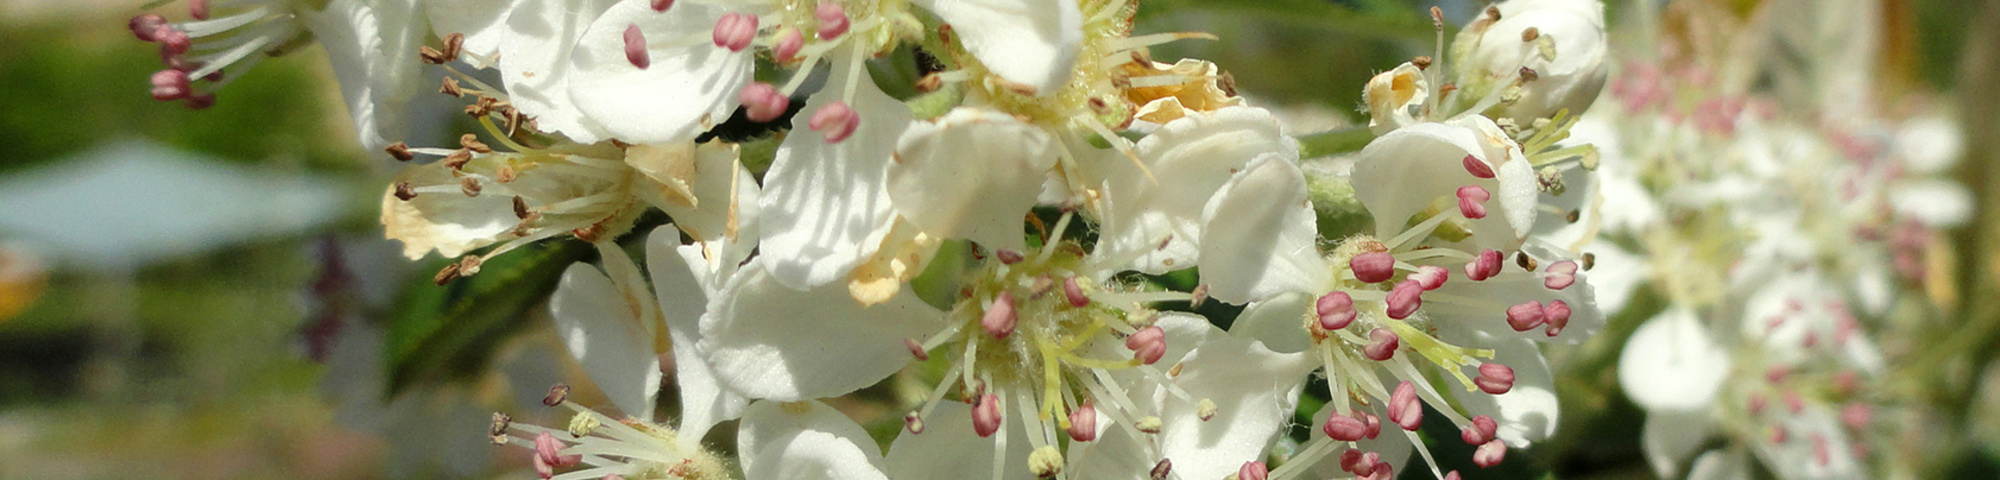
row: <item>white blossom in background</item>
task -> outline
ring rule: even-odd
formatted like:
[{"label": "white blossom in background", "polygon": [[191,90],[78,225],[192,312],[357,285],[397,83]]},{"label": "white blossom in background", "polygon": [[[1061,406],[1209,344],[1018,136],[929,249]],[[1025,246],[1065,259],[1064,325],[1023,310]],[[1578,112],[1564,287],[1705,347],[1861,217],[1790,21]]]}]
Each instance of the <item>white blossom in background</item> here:
[{"label": "white blossom in background", "polygon": [[[1550,117],[1563,109],[1578,115],[1591,105],[1605,85],[1610,69],[1603,3],[1597,0],[1508,0],[1488,7],[1458,34],[1451,47],[1460,87],[1476,94],[1518,88],[1518,92],[1502,93],[1521,97],[1505,109],[1504,116],[1524,125],[1538,118]],[[1525,80],[1521,85],[1508,85],[1515,79]]]}]

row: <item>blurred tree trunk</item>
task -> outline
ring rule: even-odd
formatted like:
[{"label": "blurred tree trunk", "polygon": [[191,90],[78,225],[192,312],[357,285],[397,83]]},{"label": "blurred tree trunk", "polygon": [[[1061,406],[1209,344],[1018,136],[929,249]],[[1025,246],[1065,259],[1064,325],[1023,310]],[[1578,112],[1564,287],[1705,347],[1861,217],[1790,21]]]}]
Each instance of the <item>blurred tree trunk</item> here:
[{"label": "blurred tree trunk", "polygon": [[1979,16],[1971,24],[1971,31],[1961,57],[1957,94],[1963,120],[1965,144],[1964,155],[1958,167],[1958,178],[1975,194],[1975,221],[1954,234],[1959,265],[1957,282],[1964,301],[1957,313],[1958,328],[1944,328],[1934,333],[1922,365],[1930,368],[1933,404],[1939,407],[1945,426],[1953,431],[1942,442],[1950,451],[1939,452],[1929,471],[1934,475],[1945,474],[1976,452],[1966,419],[1979,388],[1979,378],[2000,348],[2000,293],[2000,229],[2000,120],[1991,106],[2000,105],[2000,0],[1988,0]]}]

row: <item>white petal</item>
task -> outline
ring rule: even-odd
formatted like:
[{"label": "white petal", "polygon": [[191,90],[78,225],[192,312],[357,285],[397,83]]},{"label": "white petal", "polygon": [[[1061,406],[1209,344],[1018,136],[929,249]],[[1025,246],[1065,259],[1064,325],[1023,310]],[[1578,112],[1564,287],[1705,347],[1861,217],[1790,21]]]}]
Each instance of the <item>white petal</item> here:
[{"label": "white petal", "polygon": [[569,63],[583,32],[604,12],[618,0],[521,0],[510,13],[501,36],[497,66],[510,103],[527,116],[534,118],[539,129],[564,135],[580,143],[593,143],[605,137],[602,127],[582,115],[570,98],[567,84],[571,78]]},{"label": "white petal", "polygon": [[1160,416],[1165,420],[1160,437],[1163,455],[1172,461],[1176,476],[1182,478],[1221,478],[1235,472],[1244,462],[1262,459],[1277,434],[1289,425],[1305,378],[1317,366],[1307,355],[1272,352],[1254,340],[1231,337],[1220,337],[1199,346],[1182,361],[1182,371],[1175,383],[1195,398],[1212,400],[1217,407],[1216,415],[1205,422],[1198,417],[1196,405],[1170,396]]},{"label": "white petal", "polygon": [[[754,49],[733,52],[714,45],[708,33],[725,11],[720,7],[681,1],[665,12],[652,11],[650,0],[625,0],[606,11],[584,31],[569,59],[568,94],[578,110],[613,137],[631,143],[668,143],[690,141],[713,125],[726,120],[739,103],[738,93],[751,79]],[[625,52],[624,32],[636,25],[648,43],[649,68],[641,69],[630,63]]]},{"label": "white petal", "polygon": [[1082,39],[1082,15],[1075,0],[929,0],[922,3],[953,27],[963,46],[991,71],[1010,81],[1034,87],[1039,94],[1053,93],[1068,82]]},{"label": "white petal", "polygon": [[1612,316],[1623,310],[1640,285],[1647,281],[1651,273],[1651,267],[1645,260],[1615,244],[1608,242],[1595,242],[1586,250],[1594,256],[1594,266],[1588,273],[1588,286],[1593,290],[1598,304],[1605,315]]},{"label": "white petal", "polygon": [[[899,480],[957,479],[993,479],[997,436],[982,438],[976,435],[971,422],[970,407],[958,402],[942,402],[924,419],[925,429],[923,434],[909,434],[906,428],[892,443],[887,459],[890,477]],[[1028,480],[1034,478],[1025,461],[1032,449],[1022,419],[1012,416],[1017,409],[1009,403],[1004,415],[1006,446],[1002,476],[997,480]]]},{"label": "white petal", "polygon": [[841,395],[877,383],[913,360],[903,342],[908,338],[923,338],[938,329],[940,313],[905,291],[881,305],[863,307],[850,298],[845,284],[831,284],[808,291],[791,290],[762,268],[762,261],[754,261],[735,274],[721,296],[710,302],[710,310],[701,320],[699,347],[723,384],[750,397],[788,402]]},{"label": "white petal", "polygon": [[1304,325],[1305,318],[1317,299],[1304,292],[1286,292],[1266,300],[1250,303],[1239,315],[1229,329],[1231,334],[1258,340],[1271,350],[1287,353],[1303,352],[1311,348],[1313,344]]},{"label": "white petal", "polygon": [[[837,144],[827,144],[820,135],[803,127],[811,114],[834,101],[846,88],[846,75],[835,74],[795,119],[794,133],[785,139],[764,179],[765,189],[761,198],[761,249],[772,274],[787,286],[801,289],[844,278],[850,269],[871,255],[891,228],[894,211],[886,189],[887,171],[896,142],[912,120],[908,107],[882,93],[866,76],[859,79],[852,107],[861,120],[852,136]],[[831,62],[838,65],[846,63],[837,58]]]},{"label": "white petal", "polygon": [[1661,314],[1638,328],[1628,340],[1619,360],[1619,380],[1626,394],[1636,403],[1650,411],[1705,411],[1713,401],[1729,370],[1731,361],[1728,352],[1715,342],[1691,310],[1675,309]]},{"label": "white petal", "polygon": [[1972,217],[1973,201],[1971,194],[1965,187],[1954,181],[1939,179],[1915,179],[1900,182],[1891,186],[1889,193],[1889,202],[1899,214],[1911,217],[1929,226],[1950,227],[1962,224]]},{"label": "white petal", "polygon": [[1108,267],[1158,274],[1190,266],[1196,259],[1203,207],[1230,176],[1261,155],[1270,154],[1296,164],[1298,159],[1296,140],[1284,135],[1276,119],[1264,108],[1230,107],[1206,113],[1194,114],[1171,121],[1135,144],[1134,151],[1144,169],[1121,153],[1111,152],[1081,165],[1092,183],[1101,182],[1103,195],[1098,204],[1102,228],[1097,251],[1107,258],[1137,257],[1130,263]]},{"label": "white petal", "polygon": [[[1066,460],[1065,472],[1073,479],[1146,480],[1150,478],[1150,470],[1157,464],[1149,448],[1150,436],[1122,426],[1113,424],[1109,416],[1100,411],[1097,420],[1098,430],[1097,437],[1091,442],[1071,442]],[[1134,435],[1146,435],[1145,439]]]},{"label": "white petal", "polygon": [[[463,51],[483,56],[490,56],[497,52],[506,30],[503,23],[516,6],[526,0],[505,0],[498,2],[491,0],[424,0],[422,3],[435,35],[440,38],[456,33],[465,36],[461,47]],[[467,56],[460,59],[479,66],[477,59]]]},{"label": "white petal", "polygon": [[325,10],[303,12],[300,17],[324,47],[364,150],[379,150],[391,142],[387,139],[404,137],[410,131],[406,108],[425,80],[414,52],[428,30],[414,0],[392,0],[368,2],[360,0],[336,0],[326,4]]},{"label": "white petal", "polygon": [[[706,243],[734,243],[756,238],[759,209],[757,203],[761,193],[752,173],[738,165],[738,146],[717,141],[696,145],[684,143],[678,147],[636,146],[627,149],[626,162],[656,182],[653,189],[635,188],[655,206],[672,216],[676,225],[696,240]],[[734,216],[737,239],[727,238]],[[667,185],[684,184],[687,190],[682,193]],[[739,251],[745,257],[749,251]],[[693,198],[680,198],[689,194]]]},{"label": "white petal", "polygon": [[1948,117],[1937,115],[1925,115],[1905,121],[1895,134],[1894,152],[1913,173],[1922,174],[1938,173],[1958,162],[1963,151],[1964,137],[1958,124]]},{"label": "white petal", "polygon": [[1690,470],[1687,479],[1692,480],[1748,480],[1752,478],[1750,467],[1742,452],[1734,449],[1728,451],[1718,450],[1707,451],[1697,458]]},{"label": "white petal", "polygon": [[[1575,274],[1575,283],[1561,290],[1548,289],[1540,272],[1528,273],[1507,265],[1501,274],[1477,283],[1461,277],[1454,278],[1432,293],[1425,295],[1423,309],[1441,328],[1460,329],[1484,332],[1497,337],[1524,336],[1539,342],[1574,344],[1592,337],[1605,325],[1606,317],[1596,300],[1592,273],[1579,269]],[[1568,324],[1556,337],[1549,337],[1540,331],[1516,332],[1505,322],[1505,309],[1509,306],[1535,300],[1546,305],[1558,300],[1563,302],[1572,310]],[[1521,251],[1529,254],[1543,266],[1574,258],[1569,253],[1533,240],[1522,245]],[[1459,269],[1460,265],[1449,265],[1450,269]]]},{"label": "white petal", "polygon": [[592,265],[579,263],[572,265],[564,272],[557,289],[550,299],[550,310],[558,331],[573,356],[577,359],[591,379],[617,407],[628,415],[643,419],[652,419],[653,399],[662,384],[659,358],[652,352],[651,339],[642,326],[635,306],[619,293],[607,277]]},{"label": "white petal", "polygon": [[1681,463],[1705,443],[1713,426],[1708,411],[1696,411],[1684,412],[1663,410],[1649,412],[1645,421],[1642,442],[1647,459],[1656,473],[1665,478],[1674,478]]},{"label": "white petal", "polygon": [[[1387,238],[1401,232],[1412,218],[1441,200],[1456,207],[1456,190],[1464,186],[1477,184],[1495,197],[1485,218],[1467,221],[1473,233],[1468,241],[1475,247],[1507,251],[1533,222],[1528,217],[1517,235],[1513,217],[1524,214],[1515,209],[1523,188],[1533,189],[1533,173],[1530,168],[1525,188],[1518,177],[1522,168],[1528,168],[1524,159],[1509,159],[1508,150],[1489,150],[1484,132],[1477,128],[1439,123],[1421,123],[1400,128],[1377,138],[1357,154],[1351,179],[1357,198],[1376,219],[1376,236]],[[1498,179],[1476,178],[1464,168],[1463,158],[1469,155],[1493,165]],[[1528,189],[1527,202],[1532,206],[1534,194]],[[1446,213],[1456,216],[1457,208],[1449,208]],[[1530,206],[1526,215],[1533,215]]]},{"label": "white petal", "polygon": [[680,248],[700,249],[698,246],[678,246],[680,232],[671,225],[655,228],[646,241],[647,266],[671,340],[676,373],[675,380],[680,396],[681,410],[678,422],[681,434],[690,438],[701,438],[715,423],[740,416],[749,400],[722,387],[699,349],[700,335],[699,322],[708,302],[708,288],[700,278],[699,268],[707,267],[706,263],[688,263],[675,249]]},{"label": "white petal", "polygon": [[1276,155],[1261,157],[1229,180],[1205,206],[1203,215],[1205,238],[1199,248],[1200,274],[1212,297],[1226,302],[1239,304],[1270,298],[1281,293],[1316,291],[1329,282],[1331,277],[1314,243],[1317,234],[1316,216],[1307,198],[1303,175],[1293,163]]},{"label": "white petal", "polygon": [[1469,415],[1490,415],[1498,424],[1497,437],[1504,440],[1510,448],[1522,448],[1553,434],[1560,417],[1553,377],[1535,342],[1517,335],[1495,337],[1483,332],[1468,332],[1461,330],[1440,330],[1439,335],[1441,340],[1469,348],[1492,348],[1496,357],[1488,361],[1501,363],[1512,368],[1516,377],[1512,388],[1505,394],[1491,395],[1478,390],[1450,389]]},{"label": "white petal", "polygon": [[1535,221],[1539,195],[1539,181],[1534,170],[1524,158],[1517,158],[1500,165],[1495,171],[1499,188],[1493,194],[1501,209],[1502,215],[1512,228],[1515,237],[1525,237],[1532,228]]},{"label": "white petal", "polygon": [[961,106],[933,122],[918,122],[901,137],[893,165],[888,166],[889,196],[899,214],[927,234],[947,238],[964,238],[995,248],[1026,250],[1021,220],[1034,205],[1049,171],[1058,155],[1054,141],[1040,129],[998,112]]},{"label": "white petal", "polygon": [[887,479],[882,470],[883,460],[875,443],[859,425],[839,412],[819,402],[779,403],[766,401],[754,404],[746,411],[738,432],[739,458],[746,480],[854,480]]}]

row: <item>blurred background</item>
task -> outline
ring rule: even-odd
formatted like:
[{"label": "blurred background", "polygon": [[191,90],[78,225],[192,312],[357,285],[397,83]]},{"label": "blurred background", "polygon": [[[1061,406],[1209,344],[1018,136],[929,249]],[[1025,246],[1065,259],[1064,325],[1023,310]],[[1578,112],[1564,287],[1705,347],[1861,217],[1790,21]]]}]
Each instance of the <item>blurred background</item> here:
[{"label": "blurred background", "polygon": [[[11,0],[0,4],[0,214],[0,479],[187,478],[530,478],[523,452],[489,446],[483,434],[490,412],[534,404],[550,383],[577,378],[538,301],[552,284],[494,279],[431,287],[438,265],[402,259],[399,245],[383,240],[376,217],[386,179],[400,166],[378,152],[358,151],[323,51],[317,45],[267,61],[226,87],[213,107],[199,111],[149,99],[146,78],[160,67],[157,49],[132,37],[125,21],[145,10],[138,0]],[[1200,57],[1218,62],[1256,103],[1285,113],[1300,133],[1326,130],[1361,122],[1359,88],[1372,74],[1431,50],[1434,40],[1423,8],[1438,4],[1452,24],[1471,18],[1484,3],[1462,0],[1149,0],[1142,3],[1138,32],[1207,31],[1223,41],[1178,43],[1155,49],[1155,58]],[[1994,136],[2000,95],[2000,0],[1885,0],[1879,81],[1887,98],[1918,94],[1960,104],[1970,140],[1961,178],[1978,193],[1979,219],[1953,238],[1960,242],[1959,303],[1948,320],[1988,326],[2000,315],[1996,233]],[[1968,328],[1978,339],[1944,366],[1930,401],[1944,426],[1928,476],[1948,478],[2000,477],[2000,370],[1993,370],[1994,328]],[[1523,476],[1577,478],[1650,477],[1638,445],[1640,411],[1622,398],[1608,371],[1565,380],[1595,394],[1565,404],[1563,441],[1536,451]],[[477,309],[453,308],[454,300],[484,295],[512,299]],[[577,256],[576,249],[554,246],[532,255]],[[1615,30],[1623,1],[1612,1],[1608,11]],[[1748,12],[1759,0],[1731,0]],[[159,7],[172,18],[181,7]]]}]

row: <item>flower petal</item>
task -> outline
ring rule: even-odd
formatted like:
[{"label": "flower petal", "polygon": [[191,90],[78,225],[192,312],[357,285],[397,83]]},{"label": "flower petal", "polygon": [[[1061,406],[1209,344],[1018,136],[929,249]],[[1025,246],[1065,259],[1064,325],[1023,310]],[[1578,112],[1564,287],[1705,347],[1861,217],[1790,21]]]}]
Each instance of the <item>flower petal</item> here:
[{"label": "flower petal", "polygon": [[628,415],[643,419],[652,418],[655,397],[661,385],[662,377],[658,358],[651,348],[651,337],[644,329],[634,307],[596,267],[581,263],[570,265],[564,273],[556,290],[550,299],[550,310],[558,331],[570,351],[593,381],[618,408]]},{"label": "flower petal", "polygon": [[1233,174],[1264,153],[1296,164],[1298,157],[1296,140],[1284,135],[1274,116],[1262,108],[1230,107],[1206,113],[1195,113],[1169,122],[1134,145],[1134,152],[1144,169],[1122,154],[1111,153],[1081,166],[1093,182],[1101,182],[1103,193],[1098,205],[1103,234],[1096,250],[1106,258],[1137,257],[1128,264],[1106,266],[1157,274],[1188,267],[1196,260],[1204,206]]},{"label": "flower petal", "polygon": [[[1483,281],[1449,281],[1432,293],[1425,295],[1423,308],[1441,327],[1485,332],[1496,337],[1505,337],[1525,335],[1537,341],[1570,344],[1581,342],[1595,335],[1605,325],[1606,317],[1596,301],[1592,273],[1580,269],[1574,273],[1575,283],[1559,291],[1547,288],[1541,272],[1527,272],[1504,266],[1502,273]],[[1547,304],[1560,299],[1572,310],[1567,325],[1555,338],[1536,332],[1515,332],[1504,320],[1506,307],[1531,300]],[[1573,259],[1568,253],[1535,240],[1522,245],[1521,251],[1529,254],[1544,266]]]},{"label": "flower petal", "polygon": [[1899,213],[1912,218],[1928,226],[1941,227],[1952,227],[1962,224],[1972,217],[1973,199],[1970,192],[1956,181],[1940,179],[1914,179],[1903,181],[1890,186],[1888,203]]},{"label": "flower petal", "polygon": [[1172,461],[1175,474],[1181,478],[1221,478],[1235,472],[1244,462],[1262,459],[1276,435],[1288,425],[1297,406],[1297,399],[1306,378],[1317,366],[1308,355],[1272,352],[1253,340],[1226,336],[1216,338],[1199,346],[1180,363],[1182,370],[1174,382],[1194,398],[1212,400],[1217,408],[1215,415],[1205,422],[1197,416],[1197,406],[1177,397],[1168,397],[1160,416],[1164,421],[1160,437],[1163,454]]},{"label": "flower petal", "polygon": [[1265,300],[1249,303],[1230,327],[1230,333],[1237,336],[1255,339],[1274,351],[1285,353],[1303,352],[1311,348],[1313,344],[1304,327],[1305,316],[1311,312],[1317,299],[1304,292],[1284,292]]},{"label": "flower petal", "polygon": [[912,361],[904,339],[923,338],[938,329],[940,313],[906,291],[884,303],[864,308],[851,299],[844,284],[832,284],[805,291],[791,290],[766,271],[761,261],[752,261],[733,277],[721,295],[709,302],[709,312],[701,319],[699,347],[723,384],[752,398],[795,401],[841,395],[876,383]]},{"label": "flower petal", "polygon": [[[435,35],[440,38],[456,33],[463,35],[462,51],[482,56],[491,56],[497,53],[502,37],[506,34],[505,21],[517,5],[527,0],[505,0],[498,2],[491,0],[423,0],[422,5]],[[460,59],[474,65],[483,66],[477,58],[467,56]]]},{"label": "flower petal", "polygon": [[[889,477],[899,480],[994,478],[996,442],[999,436],[981,438],[974,433],[969,406],[958,402],[944,402],[937,405],[929,417],[924,420],[925,430],[920,434],[912,434],[905,430],[892,442],[887,459]],[[1022,419],[1006,417],[1004,434],[1006,438],[1004,471],[998,480],[1029,480],[1035,478],[1028,469],[1025,461],[1032,449]],[[1008,408],[1004,416],[1018,409]]]},{"label": "flower petal", "polygon": [[[886,189],[887,171],[896,142],[913,119],[907,106],[884,94],[866,77],[859,78],[851,105],[861,121],[852,136],[839,143],[827,143],[822,136],[801,130],[785,139],[765,177],[761,208],[761,250],[772,275],[791,288],[802,289],[845,278],[849,270],[872,254],[890,229],[894,211]],[[845,75],[831,75],[826,86],[809,100],[803,112],[809,114],[837,100],[835,93],[848,89]],[[831,63],[844,64],[838,57]],[[794,127],[805,125],[802,119]]]},{"label": "flower petal", "polygon": [[1026,250],[1021,221],[1035,203],[1058,154],[1053,140],[1040,129],[999,112],[967,107],[955,108],[934,122],[918,122],[901,137],[893,165],[888,166],[888,194],[898,213],[925,233],[946,238],[964,238],[995,248]]},{"label": "flower petal", "polygon": [[1715,480],[1748,480],[1752,478],[1749,465],[1743,453],[1735,449],[1727,451],[1721,450],[1712,450],[1702,454],[1695,461],[1689,472],[1688,479]]},{"label": "flower petal", "polygon": [[602,127],[584,116],[570,98],[567,84],[572,77],[569,62],[582,35],[600,15],[616,4],[617,0],[522,0],[509,13],[499,45],[499,58],[496,63],[510,103],[525,115],[534,118],[538,129],[561,134],[579,143],[594,143],[606,137]]},{"label": "flower petal", "polygon": [[[491,244],[512,230],[521,221],[514,213],[510,196],[484,195],[473,197],[452,193],[420,194],[408,200],[398,198],[392,186],[383,194],[381,219],[386,237],[404,243],[404,256],[415,261],[434,250],[445,258],[455,258],[471,250]],[[392,184],[435,185],[457,182],[452,171],[441,162],[411,166],[398,175]]]},{"label": "flower petal", "polygon": [[[754,64],[752,48],[734,52],[714,45],[707,34],[694,35],[690,32],[708,32],[725,12],[721,7],[682,1],[665,12],[654,11],[649,0],[626,0],[605,11],[583,33],[569,59],[568,95],[578,110],[611,136],[630,143],[674,143],[694,140],[698,134],[727,119],[740,102],[737,94],[750,79]],[[635,26],[643,35],[650,64],[646,69],[635,66],[627,58],[625,36],[628,28]]]},{"label": "flower petal", "polygon": [[[1404,230],[1410,219],[1428,210],[1441,199],[1453,198],[1458,188],[1472,184],[1491,191],[1502,208],[1482,219],[1466,220],[1473,234],[1468,241],[1475,247],[1509,251],[1532,225],[1537,183],[1532,168],[1501,132],[1483,117],[1474,116],[1469,121],[1452,124],[1422,123],[1399,128],[1375,139],[1356,156],[1351,179],[1357,198],[1376,219],[1376,236],[1387,238]],[[1498,178],[1484,179],[1475,177],[1465,169],[1463,159],[1469,155],[1492,166]]]},{"label": "flower petal", "polygon": [[321,11],[302,11],[301,20],[325,48],[362,147],[372,151],[384,148],[391,138],[400,138],[410,132],[406,109],[425,79],[414,52],[428,31],[413,0],[364,1],[360,0],[333,0]]},{"label": "flower petal", "polygon": [[1491,395],[1479,390],[1450,389],[1468,415],[1488,415],[1498,422],[1497,437],[1504,440],[1510,448],[1524,448],[1554,433],[1560,415],[1553,377],[1535,341],[1517,336],[1495,336],[1482,332],[1455,329],[1439,331],[1440,340],[1470,348],[1492,348],[1496,356],[1488,361],[1501,363],[1513,369],[1515,380],[1511,389],[1502,395]]},{"label": "flower petal", "polygon": [[958,34],[961,44],[992,72],[1009,81],[1033,87],[1040,94],[1054,93],[1068,82],[1082,39],[1082,14],[1075,0],[920,0],[920,4],[937,14]]},{"label": "flower petal", "polygon": [[1294,164],[1278,155],[1264,155],[1231,178],[1205,206],[1203,216],[1205,237],[1199,247],[1200,276],[1212,297],[1226,302],[1239,304],[1271,298],[1283,292],[1318,291],[1332,279],[1315,245],[1316,216],[1307,198],[1303,175]]},{"label": "flower petal", "polygon": [[1674,411],[1663,410],[1649,412],[1645,421],[1642,442],[1647,459],[1657,474],[1664,478],[1675,478],[1679,465],[1705,443],[1713,426],[1708,411]]},{"label": "flower petal", "polygon": [[[710,283],[701,279],[709,265],[698,255],[702,247],[698,245],[679,246],[680,232],[671,225],[655,228],[646,241],[647,266],[671,340],[675,371],[675,380],[680,396],[679,430],[684,437],[700,438],[715,424],[742,414],[748,400],[739,394],[722,387],[699,349],[700,340],[699,321],[708,303]],[[676,250],[693,250],[696,255],[690,260]]]},{"label": "flower petal", "polygon": [[1628,339],[1619,360],[1619,378],[1626,395],[1636,403],[1652,412],[1671,411],[1707,411],[1729,372],[1731,361],[1729,353],[1713,340],[1691,310],[1675,309],[1660,314],[1639,327]]},{"label": "flower petal", "polygon": [[875,443],[859,425],[839,412],[819,402],[779,403],[766,401],[754,404],[746,411],[738,432],[739,459],[746,479],[827,480],[853,480],[888,479],[883,473],[883,460]]}]

